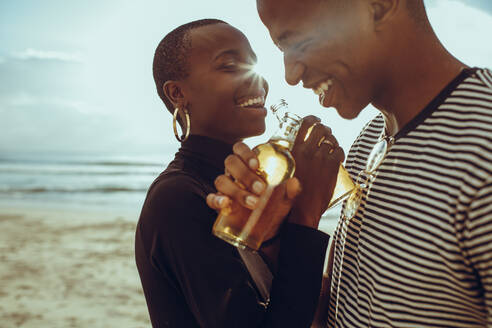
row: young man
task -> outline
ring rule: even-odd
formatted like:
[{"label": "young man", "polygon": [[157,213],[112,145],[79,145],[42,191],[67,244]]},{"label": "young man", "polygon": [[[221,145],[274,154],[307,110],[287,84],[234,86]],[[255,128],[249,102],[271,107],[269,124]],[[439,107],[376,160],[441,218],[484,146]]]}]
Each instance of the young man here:
[{"label": "young man", "polygon": [[[328,306],[320,309],[327,317],[318,322],[333,327],[490,327],[492,323],[492,73],[485,69],[472,69],[449,54],[436,37],[427,18],[422,0],[356,0],[346,1],[324,0],[257,0],[258,11],[274,42],[284,53],[286,81],[294,86],[302,81],[304,87],[312,89],[323,107],[334,107],[341,116],[348,119],[355,118],[371,102],[381,113],[365,127],[348,153],[346,166],[354,180],[360,184],[358,195],[345,203],[334,239],[332,264],[327,272],[332,282],[324,284],[324,293],[329,296]],[[249,188],[255,180],[254,172],[245,165],[255,155],[242,144],[235,156],[242,160],[226,162],[226,169]],[[217,184],[218,190],[243,205],[245,197],[255,195],[230,183]],[[302,184],[303,192],[318,188],[322,181],[312,184]],[[320,200],[310,212],[296,211],[303,213],[315,213],[327,205]],[[209,205],[218,208],[213,196],[209,196]]]}]

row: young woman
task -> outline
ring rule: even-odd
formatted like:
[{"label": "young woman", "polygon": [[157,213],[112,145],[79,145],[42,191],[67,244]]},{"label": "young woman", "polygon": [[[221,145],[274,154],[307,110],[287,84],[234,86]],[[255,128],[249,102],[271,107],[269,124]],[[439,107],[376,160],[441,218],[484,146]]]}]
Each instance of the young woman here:
[{"label": "young woman", "polygon": [[[151,185],[137,226],[135,246],[136,260],[153,327],[308,327],[312,319],[318,298],[328,236],[318,230],[286,222],[274,244],[281,244],[275,269],[270,261],[265,258],[274,276],[269,300],[265,301],[260,294],[258,286],[235,248],[210,233],[218,213],[208,207],[206,201],[207,194],[216,192],[214,181],[224,170],[224,160],[232,151],[232,145],[244,138],[262,134],[265,129],[265,99],[269,90],[266,81],[252,71],[256,57],[246,37],[238,30],[225,22],[207,19],[185,24],[170,32],[160,43],[155,52],[153,71],[158,93],[176,122],[180,123],[184,132],[181,137],[175,132],[181,146],[174,159]],[[293,197],[286,195],[286,202],[290,203]],[[259,184],[259,191],[266,186]],[[311,117],[307,122],[314,123]]]}]

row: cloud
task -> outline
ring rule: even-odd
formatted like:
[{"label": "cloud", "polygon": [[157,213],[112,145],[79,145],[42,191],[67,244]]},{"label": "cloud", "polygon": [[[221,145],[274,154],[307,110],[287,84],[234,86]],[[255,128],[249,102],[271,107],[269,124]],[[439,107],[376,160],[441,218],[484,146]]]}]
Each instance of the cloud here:
[{"label": "cloud", "polygon": [[55,51],[38,50],[36,49],[28,48],[20,52],[13,53],[12,57],[16,59],[23,60],[47,60],[67,62],[80,63],[84,61],[81,55],[77,53],[71,53]]},{"label": "cloud", "polygon": [[42,96],[33,95],[26,92],[17,92],[16,94],[0,97],[0,108],[6,109],[10,112],[25,108],[33,107],[52,108],[57,108],[61,110],[70,110],[78,112],[82,114],[90,114],[105,115],[105,111],[103,107],[99,105],[95,105],[79,100],[58,97]]},{"label": "cloud", "polygon": [[492,14],[492,1],[490,0],[460,0],[463,2],[467,5],[473,7],[480,9],[481,9],[489,14]]},{"label": "cloud", "polygon": [[126,151],[153,152],[162,150],[164,154],[173,154],[176,147],[175,141],[169,132],[173,130],[170,124],[163,130],[160,118],[165,115],[164,111],[158,113],[153,120],[148,121],[141,117],[134,117],[127,119],[121,116],[109,115],[96,108],[91,104],[74,99],[64,98],[50,98],[25,92],[22,92],[5,99],[0,98],[0,153],[7,151],[88,151],[105,152]]}]

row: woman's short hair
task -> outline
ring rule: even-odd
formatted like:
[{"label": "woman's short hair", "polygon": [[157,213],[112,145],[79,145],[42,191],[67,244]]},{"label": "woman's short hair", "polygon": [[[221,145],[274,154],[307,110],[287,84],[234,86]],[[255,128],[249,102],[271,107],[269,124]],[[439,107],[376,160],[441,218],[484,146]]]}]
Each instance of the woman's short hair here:
[{"label": "woman's short hair", "polygon": [[226,22],[216,19],[203,19],[187,23],[176,28],[166,35],[160,42],[155,51],[153,63],[153,75],[159,97],[161,98],[170,112],[174,110],[173,105],[164,93],[163,86],[166,81],[173,80],[181,80],[187,77],[189,73],[189,66],[188,59],[191,48],[191,39],[189,33],[192,30],[203,26],[222,23],[227,24]]}]

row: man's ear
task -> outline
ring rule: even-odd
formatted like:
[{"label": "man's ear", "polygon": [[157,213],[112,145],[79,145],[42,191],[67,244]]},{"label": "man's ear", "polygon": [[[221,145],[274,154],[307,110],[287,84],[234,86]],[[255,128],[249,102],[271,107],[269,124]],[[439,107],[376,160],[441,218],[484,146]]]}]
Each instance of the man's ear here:
[{"label": "man's ear", "polygon": [[[383,25],[389,20],[396,14],[398,8],[403,4],[403,0],[371,0],[371,6],[373,18],[374,23],[376,28],[379,29],[379,27]],[[416,1],[414,0],[407,0],[410,1]]]},{"label": "man's ear", "polygon": [[182,106],[184,103],[184,93],[181,84],[177,81],[173,81],[169,80],[171,81],[166,81],[163,85],[163,90],[164,94],[169,100],[173,105],[175,107]]}]

